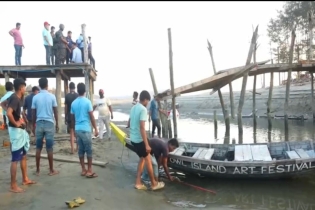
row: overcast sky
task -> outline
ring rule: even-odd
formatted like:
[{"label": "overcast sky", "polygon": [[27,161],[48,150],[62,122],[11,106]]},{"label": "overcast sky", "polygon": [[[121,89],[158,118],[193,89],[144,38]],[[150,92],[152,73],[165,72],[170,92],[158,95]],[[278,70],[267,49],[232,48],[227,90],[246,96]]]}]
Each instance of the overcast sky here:
[{"label": "overcast sky", "polygon": [[[283,2],[194,2],[0,2],[0,18],[1,22],[0,35],[2,42],[0,50],[0,65],[14,65],[14,55],[13,38],[7,33],[15,27],[16,22],[21,22],[21,32],[25,47],[22,58],[22,65],[40,65],[45,64],[45,52],[41,34],[45,20],[57,28],[61,22],[65,25],[64,36],[69,29],[73,32],[73,41],[77,39],[81,31],[81,24],[85,22],[87,35],[92,37],[93,50],[98,76],[95,85],[96,91],[102,87],[108,96],[131,96],[133,91],[153,90],[148,69],[153,69],[158,89],[163,90],[170,88],[168,49],[168,38],[167,29],[171,27],[172,33],[175,88],[214,75],[207,46],[207,38],[212,44],[217,71],[238,66],[245,65],[252,33],[252,26],[259,25],[259,41],[260,45],[257,55],[257,61],[270,59],[270,48],[266,30],[269,20],[277,15],[276,11],[282,8]],[[233,82],[234,90],[240,90],[242,78]],[[37,79],[28,79],[27,84],[38,85]],[[49,79],[49,87],[55,87],[55,79]],[[252,78],[249,78],[247,87],[252,88]],[[76,83],[83,82],[83,79],[72,79]],[[257,88],[261,87],[261,79],[258,78]],[[266,86],[269,86],[269,74],[266,78]],[[278,75],[275,75],[275,84],[278,84]],[[229,87],[225,87],[222,91],[227,91]],[[81,12],[83,7],[85,13]]]}]

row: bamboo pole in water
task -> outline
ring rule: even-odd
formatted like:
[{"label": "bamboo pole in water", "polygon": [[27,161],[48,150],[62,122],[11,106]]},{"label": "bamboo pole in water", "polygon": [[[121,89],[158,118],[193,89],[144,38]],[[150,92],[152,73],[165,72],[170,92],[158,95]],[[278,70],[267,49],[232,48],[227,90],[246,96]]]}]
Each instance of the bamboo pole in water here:
[{"label": "bamboo pole in water", "polygon": [[[230,126],[228,122],[229,122],[228,118],[229,118],[228,114],[227,116],[225,110],[225,106],[221,90],[219,89],[218,88],[218,93],[219,97],[222,110],[222,113],[224,117],[226,128],[227,129],[229,130]],[[216,69],[214,60],[213,55],[212,46],[209,41],[207,41],[208,43],[208,48],[210,55],[212,63],[214,74],[216,74]],[[233,92],[232,93],[233,95]]]},{"label": "bamboo pole in water", "polygon": [[[274,78],[274,74],[272,71],[270,74],[270,81],[269,92],[267,104],[267,115],[270,120],[271,116],[271,114],[270,116],[271,110],[271,103],[273,91],[273,84]],[[273,65],[273,60],[271,60],[271,61]]]},{"label": "bamboo pole in water", "polygon": [[173,60],[172,43],[171,30],[169,27],[168,31],[168,35],[169,49],[169,59],[170,77],[171,88],[172,98],[172,103],[173,119],[174,137],[177,138],[177,125],[176,104],[176,100],[174,92],[174,82],[173,65]]},{"label": "bamboo pole in water", "polygon": [[[313,41],[313,34],[314,20],[313,11],[310,11],[308,15],[309,15],[309,34],[310,32],[309,40],[310,38],[309,47],[309,61],[313,59],[313,51],[310,49],[312,49]],[[313,121],[315,121],[315,108],[314,91],[314,77],[313,72],[309,72],[311,73],[311,89],[312,101],[312,105]]]},{"label": "bamboo pole in water", "polygon": [[[167,134],[168,127],[166,127],[165,116],[165,115],[160,113],[159,111],[158,113],[160,121],[161,119],[162,127],[162,137],[165,138],[166,138]],[[154,95],[157,95],[158,93],[158,92],[154,76],[153,70],[150,68],[149,67],[149,71],[151,79],[152,85],[153,85]],[[157,101],[159,109],[162,109],[161,102],[159,101]]]},{"label": "bamboo pole in water", "polygon": [[[289,100],[290,88],[291,78],[292,68],[290,68],[289,67],[288,73],[286,87],[285,104],[284,110],[285,120],[286,122],[288,119],[288,108]],[[289,64],[292,67],[293,57],[293,53],[295,41],[296,36],[295,32],[296,28],[296,26],[294,26],[292,31],[291,34],[291,41],[289,55]]]},{"label": "bamboo pole in water", "polygon": [[[242,109],[244,104],[246,87],[247,83],[248,76],[248,72],[245,72],[243,76],[242,89],[240,95],[238,110],[238,114],[237,112],[238,118],[238,123],[239,135],[242,135],[243,133],[242,120]],[[255,31],[253,34],[251,43],[248,54],[247,60],[245,66],[249,65],[251,61],[254,49],[256,42],[258,31],[258,26],[257,26]]]}]

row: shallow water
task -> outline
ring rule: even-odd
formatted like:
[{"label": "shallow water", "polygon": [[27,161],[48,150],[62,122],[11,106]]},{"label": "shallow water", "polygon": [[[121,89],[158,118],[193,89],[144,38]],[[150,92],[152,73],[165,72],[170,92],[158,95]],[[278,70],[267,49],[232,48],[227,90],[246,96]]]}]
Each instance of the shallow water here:
[{"label": "shallow water", "polygon": [[[231,209],[266,210],[315,210],[315,201],[314,197],[315,191],[315,178],[311,177],[305,179],[283,180],[268,180],[264,181],[252,180],[225,180],[204,178],[193,176],[179,176],[183,181],[197,186],[216,191],[216,195],[211,194],[179,183],[172,183],[165,181],[167,186],[163,191],[166,200],[169,204],[180,208],[201,209],[216,209],[220,210]],[[268,120],[264,119],[258,118],[256,132],[254,132],[253,125],[253,119],[243,119],[243,143],[305,140],[314,139],[314,125],[312,121],[289,121],[288,125],[287,136],[285,130],[285,125],[283,120],[271,120],[272,126],[268,125]],[[210,143],[231,143],[233,138],[237,143],[241,143],[238,134],[238,128],[236,122],[231,121],[230,135],[225,138],[225,125],[221,118],[218,122],[218,127],[217,136],[215,139],[214,125],[211,116],[201,115],[192,117],[182,115],[178,122],[178,135],[181,141],[189,142]],[[121,113],[113,118],[116,121],[121,121],[128,120],[129,115]],[[129,170],[136,172],[136,163],[130,163],[124,165]],[[149,130],[149,123],[147,123],[147,130]]]}]

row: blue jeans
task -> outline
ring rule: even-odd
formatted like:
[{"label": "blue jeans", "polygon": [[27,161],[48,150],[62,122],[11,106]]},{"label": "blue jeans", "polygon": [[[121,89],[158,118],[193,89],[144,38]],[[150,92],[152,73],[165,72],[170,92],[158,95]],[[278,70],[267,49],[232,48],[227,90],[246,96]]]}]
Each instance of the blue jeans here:
[{"label": "blue jeans", "polygon": [[21,65],[22,50],[22,46],[20,45],[14,45],[15,51],[15,65]]},{"label": "blue jeans", "polygon": [[50,65],[50,61],[51,51],[51,46],[45,45],[44,45],[46,53],[46,65]]},{"label": "blue jeans", "polygon": [[76,140],[78,145],[78,154],[79,158],[85,157],[84,156],[86,152],[87,158],[92,158],[92,133],[90,132],[80,130],[76,130],[75,132],[76,136]]},{"label": "blue jeans", "polygon": [[[153,156],[155,155],[151,155],[151,160],[153,169],[154,177],[158,177],[159,175],[158,168],[158,164],[155,157]],[[146,181],[150,181],[150,180],[146,166],[145,166],[141,177],[142,179],[142,180]]]},{"label": "blue jeans", "polygon": [[35,136],[36,134],[36,149],[40,149],[41,150],[43,146],[43,138],[45,138],[46,142],[46,148],[47,152],[53,151],[54,138],[55,132],[55,126],[52,122],[44,120],[38,120],[36,123]]}]

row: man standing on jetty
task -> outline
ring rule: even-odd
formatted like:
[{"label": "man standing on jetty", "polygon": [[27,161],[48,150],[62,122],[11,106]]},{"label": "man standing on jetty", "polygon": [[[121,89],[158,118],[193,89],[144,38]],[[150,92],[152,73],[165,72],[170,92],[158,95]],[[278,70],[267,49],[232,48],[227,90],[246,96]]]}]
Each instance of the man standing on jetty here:
[{"label": "man standing on jetty", "polygon": [[154,137],[155,129],[157,128],[158,137],[161,138],[161,128],[159,116],[159,110],[158,103],[156,103],[160,100],[159,96],[155,96],[153,100],[151,101],[149,110],[149,122],[152,118],[152,137]]},{"label": "man standing on jetty", "polygon": [[65,27],[63,24],[61,24],[59,25],[59,29],[56,33],[56,40],[57,44],[56,53],[56,65],[64,64],[65,60],[66,60],[67,48],[68,48],[67,46],[68,44],[63,34],[63,31]]},{"label": "man standing on jetty", "polygon": [[[33,91],[29,95],[25,97],[24,105],[23,106],[23,110],[24,116],[26,113],[26,121],[25,121],[27,125],[27,130],[30,135],[33,131],[33,127],[35,123],[36,122],[32,122],[32,108],[31,110],[33,98],[39,92],[39,88],[37,86],[33,86],[31,91]],[[35,140],[36,138],[35,133],[32,134],[35,136]],[[27,112],[27,113],[24,112],[28,111]]]},{"label": "man standing on jetty", "polygon": [[100,135],[99,138],[101,141],[103,138],[103,134],[104,124],[107,132],[108,140],[111,140],[111,133],[110,122],[112,118],[113,120],[113,113],[110,99],[104,97],[104,90],[100,88],[99,93],[100,98],[97,101],[95,106],[94,104],[93,110],[95,110],[97,108],[99,114],[98,117]]},{"label": "man standing on jetty", "polygon": [[14,92],[13,83],[11,82],[6,82],[5,87],[6,91],[7,91],[6,93],[0,100],[2,108],[3,119],[6,130],[8,127],[8,121],[6,109],[7,107],[7,100]]},{"label": "man standing on jetty", "polygon": [[49,33],[49,28],[50,24],[48,22],[44,22],[44,28],[42,32],[43,40],[46,53],[46,65],[50,65],[50,58],[51,52],[51,48],[53,45],[53,41],[50,31]]},{"label": "man standing on jetty", "polygon": [[23,40],[20,31],[21,23],[16,23],[16,28],[13,29],[9,31],[9,33],[14,39],[15,57],[15,65],[21,65],[22,49],[23,48],[24,48]]},{"label": "man standing on jetty", "polygon": [[[82,82],[77,85],[77,90],[79,97],[72,102],[71,109],[71,113],[72,125],[75,129],[78,147],[78,154],[80,161],[81,167],[82,169],[81,176],[85,176],[88,178],[93,178],[98,177],[96,173],[92,171],[92,139],[91,128],[90,124],[92,124],[95,133],[93,134],[96,136],[98,135],[98,131],[96,126],[95,119],[93,113],[93,109],[91,101],[85,97],[85,86]],[[85,152],[87,157],[88,163],[88,168],[86,171],[85,165],[84,158]]]},{"label": "man standing on jetty", "polygon": [[130,112],[130,122],[128,122],[130,129],[130,138],[131,142],[134,147],[136,152],[140,159],[138,164],[137,175],[136,179],[135,188],[141,190],[145,190],[148,188],[141,183],[141,177],[145,163],[150,178],[152,190],[156,190],[160,189],[164,187],[164,182],[157,182],[154,177],[151,158],[150,151],[151,153],[151,148],[149,144],[145,128],[145,124],[148,118],[147,113],[147,106],[151,98],[149,92],[144,90],[140,94],[140,102],[133,106]]},{"label": "man standing on jetty", "polygon": [[88,47],[88,57],[90,60],[90,64],[92,64],[94,69],[95,69],[95,60],[92,54],[92,47],[91,38],[89,35],[88,40],[89,38]]},{"label": "man standing on jetty", "polygon": [[[51,176],[55,175],[59,173],[58,171],[54,170],[53,165],[53,148],[55,131],[57,132],[59,131],[58,122],[58,117],[56,97],[52,94],[48,92],[48,82],[47,78],[40,78],[39,80],[40,92],[33,97],[32,106],[32,122],[35,123],[36,121],[36,131],[34,126],[33,131],[36,137],[36,167],[37,169],[36,174],[39,175],[40,173],[40,157],[43,146],[43,140],[45,137],[46,143],[46,148],[48,157],[49,165],[49,175]],[[55,126],[54,123],[54,118],[55,120]]]},{"label": "man standing on jetty", "polygon": [[[71,109],[71,105],[74,100],[78,97],[78,95],[75,91],[75,85],[72,81],[69,85],[70,93],[66,94],[65,99],[65,122],[68,128],[68,132],[70,133],[70,140],[71,150],[71,154],[74,154],[74,139],[75,137],[74,132],[74,128],[71,122],[71,115],[70,113]],[[77,150],[77,145],[76,147],[76,152]]]},{"label": "man standing on jetty", "polygon": [[51,26],[51,33],[50,31],[53,41],[53,46],[51,48],[51,64],[54,65],[55,65],[56,53],[56,46],[57,42],[56,44],[55,28],[54,26]]},{"label": "man standing on jetty", "polygon": [[67,50],[66,59],[66,64],[69,64],[70,60],[71,62],[72,56],[72,52],[73,44],[76,42],[73,42],[72,37],[72,32],[70,31],[68,31],[66,39],[68,46],[68,48],[72,51]]},{"label": "man standing on jetty", "polygon": [[25,92],[26,86],[24,80],[18,78],[14,80],[15,93],[8,99],[8,103],[7,114],[9,121],[9,135],[11,146],[12,161],[11,166],[11,186],[10,191],[16,193],[21,193],[25,191],[24,189],[20,188],[17,184],[16,178],[17,168],[17,163],[20,162],[22,173],[23,185],[28,185],[37,183],[28,178],[27,173],[27,161],[26,154],[29,149],[29,140],[27,132],[25,130],[25,125],[22,121],[21,116],[21,109],[23,102],[23,97]]}]

